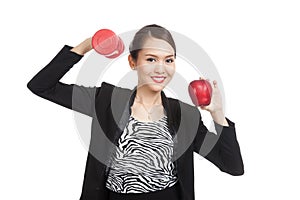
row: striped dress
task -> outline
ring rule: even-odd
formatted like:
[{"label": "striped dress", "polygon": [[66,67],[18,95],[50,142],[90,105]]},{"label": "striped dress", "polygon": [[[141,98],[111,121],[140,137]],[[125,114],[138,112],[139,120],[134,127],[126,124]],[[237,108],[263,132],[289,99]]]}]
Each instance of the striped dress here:
[{"label": "striped dress", "polygon": [[167,123],[167,116],[165,116],[156,121],[148,122],[143,122],[138,120],[131,116],[123,132],[118,141],[118,145],[112,160],[111,166],[106,183],[106,187],[112,191],[120,193],[143,193],[152,192],[165,189],[174,185],[177,181],[177,172],[171,160],[173,152],[173,143],[172,136],[170,135]]}]

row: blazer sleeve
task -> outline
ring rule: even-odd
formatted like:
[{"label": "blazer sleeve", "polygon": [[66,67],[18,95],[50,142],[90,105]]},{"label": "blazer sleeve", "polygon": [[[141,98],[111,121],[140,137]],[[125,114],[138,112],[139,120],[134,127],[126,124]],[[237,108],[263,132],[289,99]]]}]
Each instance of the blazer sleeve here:
[{"label": "blazer sleeve", "polygon": [[227,118],[226,119],[229,125],[230,126],[223,126],[214,122],[215,127],[217,134],[209,131],[205,125],[204,125],[200,114],[199,124],[197,134],[193,142],[194,146],[194,151],[202,156],[211,162],[216,166],[222,171],[235,176],[244,174],[244,166],[240,150],[239,144],[237,140],[236,135],[235,124]]},{"label": "blazer sleeve", "polygon": [[86,87],[81,85],[71,84],[66,84],[59,81],[83,56],[71,51],[70,52],[71,46],[65,45],[52,60],[33,77],[27,84],[28,89],[35,94],[41,97],[57,104],[92,117],[93,116],[94,108],[95,97],[99,92],[101,87]]}]

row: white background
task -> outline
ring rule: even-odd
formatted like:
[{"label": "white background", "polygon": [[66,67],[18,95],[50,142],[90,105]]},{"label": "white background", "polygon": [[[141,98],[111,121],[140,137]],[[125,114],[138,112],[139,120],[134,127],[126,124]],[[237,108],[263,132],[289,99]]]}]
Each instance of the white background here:
[{"label": "white background", "polygon": [[[236,123],[236,130],[245,166],[245,175],[237,177],[231,176],[220,171],[210,163],[195,154],[195,191],[197,200],[204,199],[299,199],[299,141],[299,84],[297,70],[300,66],[299,53],[300,53],[299,6],[296,0],[269,1],[263,0],[241,1],[161,1],[91,1],[59,0],[46,1],[3,1],[0,7],[1,33],[0,63],[1,69],[1,132],[0,149],[1,163],[0,180],[1,186],[0,199],[39,199],[48,200],[59,199],[70,200],[79,199],[82,184],[87,152],[77,133],[72,111],[36,96],[27,89],[26,85],[29,80],[52,59],[64,44],[75,46],[101,28],[109,28],[119,33],[141,28],[145,25],[155,23],[185,35],[199,44],[208,54],[216,66],[222,79],[226,95],[226,116]],[[80,66],[76,66],[63,77],[63,82],[74,83]]]}]

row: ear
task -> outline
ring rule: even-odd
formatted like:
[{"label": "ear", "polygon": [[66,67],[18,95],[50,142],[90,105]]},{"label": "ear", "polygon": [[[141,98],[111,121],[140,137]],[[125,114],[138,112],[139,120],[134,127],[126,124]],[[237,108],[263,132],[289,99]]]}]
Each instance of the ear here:
[{"label": "ear", "polygon": [[128,56],[128,61],[130,66],[133,70],[136,69],[136,63],[134,59],[132,57],[130,53]]}]

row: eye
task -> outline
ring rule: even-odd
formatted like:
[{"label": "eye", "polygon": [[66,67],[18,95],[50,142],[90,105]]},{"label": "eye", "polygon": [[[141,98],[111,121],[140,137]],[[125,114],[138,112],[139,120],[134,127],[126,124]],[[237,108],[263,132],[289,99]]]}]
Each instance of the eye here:
[{"label": "eye", "polygon": [[147,61],[150,62],[154,62],[157,61],[153,58],[147,58]]},{"label": "eye", "polygon": [[174,59],[170,58],[171,59],[167,59],[166,62],[169,63],[173,63],[174,61]]}]

